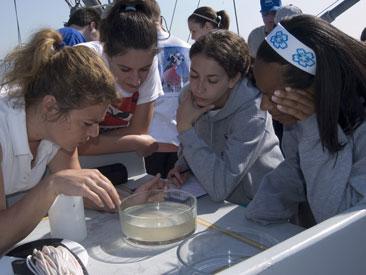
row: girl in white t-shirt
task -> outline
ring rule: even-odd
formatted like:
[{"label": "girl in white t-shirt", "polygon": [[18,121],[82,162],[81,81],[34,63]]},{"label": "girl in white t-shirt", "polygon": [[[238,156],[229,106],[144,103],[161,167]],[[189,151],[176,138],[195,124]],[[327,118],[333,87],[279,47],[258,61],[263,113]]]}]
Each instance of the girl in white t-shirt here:
[{"label": "girl in white t-shirt", "polygon": [[[84,47],[63,47],[62,35],[50,28],[37,32],[30,42],[17,48],[5,57],[4,64],[11,64],[1,80],[0,119],[0,255],[30,233],[44,216],[58,195],[83,196],[98,206],[110,210],[118,208],[120,201],[119,195],[110,181],[97,170],[91,169],[80,169],[78,158],[77,146],[99,134],[99,122],[103,120],[108,106],[116,97],[113,77],[104,63],[92,50]],[[12,205],[7,205],[7,198],[15,193],[27,191],[25,195]],[[158,178],[148,183],[143,188],[159,187]],[[47,167],[49,172],[44,177]]]},{"label": "girl in white t-shirt", "polygon": [[100,136],[92,139],[86,144],[80,147],[80,153],[86,155],[112,153],[126,151],[136,151],[144,156],[149,155],[157,150],[158,146],[154,139],[147,135],[153,112],[153,105],[156,98],[163,93],[157,65],[157,32],[155,24],[151,19],[145,1],[127,1],[123,0],[115,3],[100,26],[101,41],[78,44],[93,48],[103,58],[115,77],[117,83],[116,87],[122,99],[113,102],[108,109],[106,118],[101,124],[102,132]]}]

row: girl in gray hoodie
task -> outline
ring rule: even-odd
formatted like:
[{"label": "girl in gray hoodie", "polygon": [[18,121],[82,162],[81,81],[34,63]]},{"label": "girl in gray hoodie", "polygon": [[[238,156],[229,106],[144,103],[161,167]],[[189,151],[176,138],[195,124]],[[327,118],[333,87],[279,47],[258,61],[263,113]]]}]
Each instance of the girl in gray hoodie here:
[{"label": "girl in gray hoodie", "polygon": [[356,205],[365,204],[366,186],[366,132],[365,113],[366,91],[366,49],[364,45],[322,20],[308,15],[301,15],[280,22],[260,46],[254,68],[254,73],[257,84],[263,93],[261,107],[272,114],[273,118],[285,124],[282,147],[286,158],[275,170],[265,176],[257,193],[247,209],[246,216],[253,220],[265,223],[286,221],[297,215],[298,205],[303,202],[307,202],[317,223]]},{"label": "girl in gray hoodie", "polygon": [[253,85],[247,76],[251,66],[251,61],[246,43],[242,38],[229,31],[220,30],[205,35],[192,45],[190,52],[191,63],[190,78],[190,84],[184,88],[177,114],[177,127],[179,134],[178,138],[180,142],[180,156],[175,166],[169,173],[168,177],[178,184],[183,184],[188,174],[182,175],[182,171],[189,170],[198,180],[213,200],[220,201],[227,199],[232,202],[246,204],[251,200],[263,176],[278,166],[283,159],[272,125],[271,117],[267,112],[260,110],[260,93]]}]

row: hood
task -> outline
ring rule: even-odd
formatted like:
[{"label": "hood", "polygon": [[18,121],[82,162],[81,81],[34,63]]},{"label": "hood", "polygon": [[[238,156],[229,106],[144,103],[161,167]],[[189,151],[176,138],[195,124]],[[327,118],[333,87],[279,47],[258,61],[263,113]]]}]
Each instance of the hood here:
[{"label": "hood", "polygon": [[260,92],[252,83],[248,78],[241,78],[236,85],[232,91],[226,103],[222,109],[214,115],[210,117],[212,121],[216,121],[224,119],[241,108],[246,109],[248,104],[253,104],[253,100],[260,96]]}]

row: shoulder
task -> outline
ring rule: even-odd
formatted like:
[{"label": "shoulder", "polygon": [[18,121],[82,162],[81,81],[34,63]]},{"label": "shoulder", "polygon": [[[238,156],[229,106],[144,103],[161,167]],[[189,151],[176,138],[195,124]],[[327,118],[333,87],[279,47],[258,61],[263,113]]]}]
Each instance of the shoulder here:
[{"label": "shoulder", "polygon": [[63,35],[73,34],[80,33],[80,32],[73,28],[69,27],[65,27],[58,29],[58,33],[59,32]]},{"label": "shoulder", "polygon": [[362,151],[366,151],[366,121],[364,121],[355,131],[353,137],[354,142],[356,147],[362,150]]},{"label": "shoulder", "polygon": [[170,47],[177,47],[188,48],[188,50],[191,46],[190,44],[177,37],[166,32],[159,32],[158,35],[158,46],[159,48]]},{"label": "shoulder", "polygon": [[252,104],[254,100],[260,102],[261,98],[261,93],[258,89],[252,82],[249,78],[244,78],[238,83],[238,87],[239,88],[235,89],[235,94],[239,101],[243,103],[247,102],[250,104]]},{"label": "shoulder", "polygon": [[180,94],[181,97],[182,95],[187,93],[190,89],[190,84],[188,83],[182,87]]},{"label": "shoulder", "polygon": [[65,44],[69,46],[73,46],[78,44],[81,43],[86,42],[86,40],[82,33],[77,30],[73,28],[67,27],[57,30],[61,33],[62,37],[63,35],[63,40]]},{"label": "shoulder", "polygon": [[177,47],[187,49],[189,50],[191,46],[191,45],[184,41],[180,39],[175,37],[171,37],[170,39],[165,42],[163,41],[159,42],[159,49],[161,44],[161,48],[168,47]]},{"label": "shoulder", "polygon": [[268,118],[267,112],[261,110],[260,108],[261,98],[261,94],[259,90],[255,87],[249,79],[245,78],[238,84],[238,88],[234,92],[230,100],[230,104],[229,109],[236,110],[235,114],[235,118],[246,122],[253,121],[261,121],[261,123],[265,123]]},{"label": "shoulder", "polygon": [[264,26],[260,26],[256,28],[251,31],[249,35],[249,38],[254,37],[261,36],[265,34],[264,30]]},{"label": "shoulder", "polygon": [[89,48],[95,51],[98,55],[102,56],[103,52],[103,44],[99,41],[89,41],[91,42],[82,43],[75,45],[78,46],[84,46]]}]

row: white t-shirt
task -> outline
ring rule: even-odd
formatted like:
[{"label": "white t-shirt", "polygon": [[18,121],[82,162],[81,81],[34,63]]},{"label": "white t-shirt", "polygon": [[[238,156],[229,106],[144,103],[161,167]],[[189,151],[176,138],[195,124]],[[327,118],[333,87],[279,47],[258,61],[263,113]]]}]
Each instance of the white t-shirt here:
[{"label": "white t-shirt", "polygon": [[179,145],[179,142],[177,138],[176,121],[176,112],[178,105],[178,100],[181,89],[189,80],[189,74],[190,64],[189,53],[190,45],[182,40],[173,36],[169,36],[169,34],[165,32],[158,32],[158,48],[162,51],[158,54],[159,64],[159,71],[164,91],[164,96],[159,97],[155,102],[154,115],[149,130],[149,134],[155,138],[158,142]]},{"label": "white t-shirt", "polygon": [[[156,100],[158,97],[164,94],[159,74],[158,67],[158,60],[157,56],[155,56],[151,67],[146,80],[144,82],[139,89],[139,97],[137,103],[137,105],[143,104],[149,102]],[[110,66],[107,56],[103,50],[103,44],[99,41],[92,41],[84,43],[78,44],[75,46],[86,46],[94,50],[104,60],[108,67]],[[120,85],[116,84],[116,88],[119,93],[122,97],[131,97],[131,93],[124,90]]]},{"label": "white t-shirt", "polygon": [[26,123],[26,117],[24,105],[19,106],[14,104],[14,100],[9,100],[8,96],[0,96],[0,141],[2,152],[2,160],[1,164],[5,193],[6,196],[18,192],[27,190],[37,185],[42,178],[46,170],[47,165],[54,157],[59,150],[59,146],[47,140],[42,140],[37,150],[36,160],[32,168],[31,164],[33,157],[29,147]]}]

